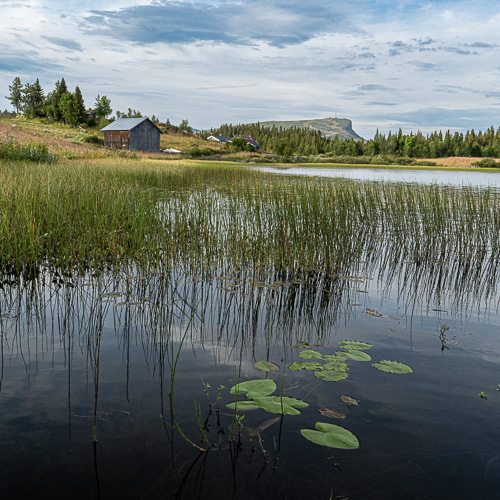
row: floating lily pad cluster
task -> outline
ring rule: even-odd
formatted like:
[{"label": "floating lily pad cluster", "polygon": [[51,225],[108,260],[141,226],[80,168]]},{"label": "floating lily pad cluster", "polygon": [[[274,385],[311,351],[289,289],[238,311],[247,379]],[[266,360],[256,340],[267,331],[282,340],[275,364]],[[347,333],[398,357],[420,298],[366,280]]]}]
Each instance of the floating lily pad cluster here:
[{"label": "floating lily pad cluster", "polygon": [[232,409],[247,410],[261,408],[267,411],[284,415],[296,415],[301,413],[297,408],[303,408],[309,406],[307,403],[298,399],[272,394],[276,389],[276,384],[273,380],[267,379],[256,379],[247,381],[237,384],[231,388],[230,392],[234,395],[241,395],[246,394],[246,400],[236,401],[227,405],[227,407]]},{"label": "floating lily pad cluster", "polygon": [[[295,361],[289,368],[293,370],[314,371],[316,377],[328,381],[339,381],[347,378],[349,367],[347,361],[370,361],[372,357],[364,351],[374,347],[370,344],[351,340],[344,340],[339,343],[339,350],[334,354],[322,354],[304,344],[299,347],[306,347],[298,354],[304,361]],[[273,380],[267,379],[250,380],[234,385],[229,392],[236,396],[236,401],[227,405],[228,408],[242,410],[263,409],[270,412],[285,415],[295,415],[300,414],[299,408],[310,406],[305,402],[298,399],[273,394],[276,390],[276,384]],[[302,435],[307,439],[317,444],[333,448],[352,449],[360,448],[358,438],[350,431],[340,426],[321,422],[316,422],[316,429],[301,429]],[[379,370],[392,373],[411,373],[412,369],[407,365],[394,361],[383,360],[371,365]],[[259,361],[253,366],[258,370],[266,373],[279,370],[278,365],[265,361]],[[334,410],[323,408],[319,410],[322,415],[334,418],[344,418],[346,416]],[[357,406],[358,402],[353,398],[342,394],[341,399],[349,406]],[[246,399],[238,400],[238,395],[246,395]]]},{"label": "floating lily pad cluster", "polygon": [[[316,377],[320,378],[326,381],[339,381],[348,377],[348,368],[347,361],[371,361],[371,356],[363,351],[374,347],[370,344],[351,340],[349,341],[341,341],[339,344],[340,350],[333,354],[321,354],[320,352],[308,349],[302,351],[298,354],[302,359],[309,360],[303,362],[295,361],[290,367],[291,370],[301,370],[314,371]],[[323,360],[324,364],[319,363]]]},{"label": "floating lily pad cluster", "polygon": [[[316,377],[320,378],[326,381],[339,381],[348,377],[348,368],[347,361],[371,361],[370,355],[364,351],[373,347],[371,344],[350,340],[344,340],[339,343],[340,350],[333,354],[324,354],[310,349],[306,349],[300,352],[299,356],[307,361],[301,362],[296,360],[289,368],[292,370],[301,370],[314,371]],[[409,366],[399,362],[394,361],[382,360],[381,362],[372,364],[372,366],[382,371],[401,374],[406,373],[411,373],[413,370]],[[324,361],[323,365],[320,361]]]}]

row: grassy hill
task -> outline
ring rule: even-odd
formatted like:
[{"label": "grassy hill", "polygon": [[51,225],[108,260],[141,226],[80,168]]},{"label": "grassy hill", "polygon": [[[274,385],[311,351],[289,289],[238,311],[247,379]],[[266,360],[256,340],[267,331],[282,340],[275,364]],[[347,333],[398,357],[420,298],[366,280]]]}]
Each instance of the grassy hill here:
[{"label": "grassy hill", "polygon": [[[19,144],[45,144],[50,152],[61,157],[70,156],[74,158],[89,156],[94,157],[101,155],[110,156],[123,156],[124,152],[102,147],[103,133],[99,131],[102,125],[98,125],[94,127],[77,128],[59,123],[51,123],[47,120],[32,119],[32,120],[21,117],[0,115],[0,143],[5,143],[14,139]],[[187,153],[192,147],[212,149],[216,153],[223,151],[223,147],[207,141],[203,138],[195,134],[189,134],[162,128],[161,143],[162,148],[173,148]],[[139,157],[150,156],[153,153],[135,152]]]},{"label": "grassy hill", "polygon": [[340,139],[354,139],[359,140],[363,139],[352,129],[352,121],[348,119],[327,117],[322,119],[297,120],[295,121],[270,121],[260,122],[261,126],[272,127],[273,125],[286,129],[294,127],[315,129],[321,131],[322,135],[328,138],[334,138],[337,133]]}]

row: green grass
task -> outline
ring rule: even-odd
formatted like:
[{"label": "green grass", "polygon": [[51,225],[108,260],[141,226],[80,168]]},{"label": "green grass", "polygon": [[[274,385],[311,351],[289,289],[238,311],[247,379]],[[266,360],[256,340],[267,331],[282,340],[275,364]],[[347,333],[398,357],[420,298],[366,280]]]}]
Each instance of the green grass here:
[{"label": "green grass", "polygon": [[53,162],[57,161],[57,157],[49,152],[49,150],[46,144],[38,142],[33,142],[25,144],[18,144],[14,138],[11,138],[5,142],[0,141],[0,160],[30,161],[39,163],[48,162]]}]

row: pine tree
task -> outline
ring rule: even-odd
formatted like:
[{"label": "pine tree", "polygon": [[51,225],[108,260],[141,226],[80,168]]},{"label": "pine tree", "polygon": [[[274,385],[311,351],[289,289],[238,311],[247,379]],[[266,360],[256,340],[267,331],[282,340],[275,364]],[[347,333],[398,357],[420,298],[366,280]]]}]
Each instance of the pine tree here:
[{"label": "pine tree", "polygon": [[43,90],[37,77],[36,83],[32,84],[27,83],[23,90],[23,109],[24,113],[27,118],[37,118],[45,116],[45,99]]},{"label": "pine tree", "polygon": [[74,108],[74,102],[73,95],[69,92],[68,92],[62,96],[60,102],[60,108],[62,116],[63,121],[68,124],[72,125],[76,125],[76,118]]},{"label": "pine tree", "polygon": [[11,102],[15,109],[17,114],[19,114],[19,112],[22,108],[23,104],[23,86],[21,81],[19,77],[16,77],[13,82],[13,83],[9,88],[10,95],[5,97]]},{"label": "pine tree", "polygon": [[61,107],[61,100],[63,96],[69,93],[65,80],[62,77],[61,81],[57,81],[55,85],[55,90],[47,96],[47,114],[57,122],[62,121],[63,117]]},{"label": "pine tree", "polygon": [[75,119],[77,124],[84,123],[86,120],[86,110],[83,97],[81,92],[78,86],[76,86],[75,91],[73,95],[73,103]]}]

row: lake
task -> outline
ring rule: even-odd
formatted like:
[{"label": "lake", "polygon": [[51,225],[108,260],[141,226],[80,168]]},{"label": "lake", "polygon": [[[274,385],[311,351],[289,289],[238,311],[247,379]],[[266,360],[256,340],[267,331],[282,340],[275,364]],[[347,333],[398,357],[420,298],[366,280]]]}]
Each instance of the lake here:
[{"label": "lake", "polygon": [[[181,199],[164,199],[156,205],[164,225],[186,224],[188,250],[169,259],[117,265],[98,270],[62,273],[43,268],[35,279],[4,277],[0,293],[0,443],[2,451],[0,474],[3,498],[248,499],[260,498],[439,499],[496,498],[499,481],[500,351],[498,197],[497,190],[394,187],[321,179],[300,192],[303,181],[270,176],[237,194],[236,188],[214,191],[195,188]],[[272,381],[268,393],[230,390],[235,385],[251,380]],[[343,428],[344,444],[357,440],[359,446],[338,447],[337,437],[318,430],[325,423]],[[212,228],[217,227],[212,250],[197,242]],[[267,361],[274,370],[267,373],[254,367],[258,361]]]},{"label": "lake", "polygon": [[257,167],[262,171],[279,173],[285,175],[297,175],[328,178],[341,178],[357,180],[392,182],[406,182],[426,184],[435,184],[462,187],[460,186],[493,187],[498,188],[500,185],[500,172],[482,172],[477,169],[471,169],[471,171],[458,171],[448,172],[440,170],[381,169],[338,167],[334,168],[322,167],[315,168],[305,167]]}]

